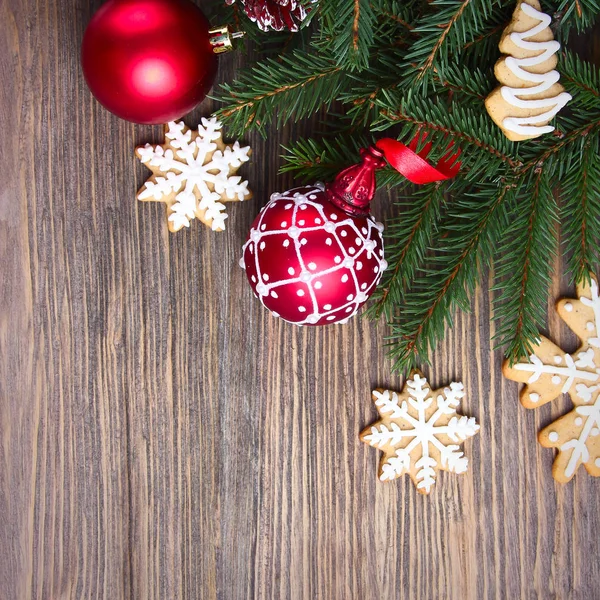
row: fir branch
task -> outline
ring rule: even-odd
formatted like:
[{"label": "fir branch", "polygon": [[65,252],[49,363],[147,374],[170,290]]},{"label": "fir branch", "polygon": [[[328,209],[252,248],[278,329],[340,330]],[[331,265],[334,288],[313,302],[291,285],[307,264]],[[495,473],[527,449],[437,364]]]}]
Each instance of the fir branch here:
[{"label": "fir branch", "polygon": [[438,253],[432,260],[432,268],[423,276],[416,279],[413,291],[405,297],[401,318],[390,323],[392,331],[390,356],[394,359],[394,370],[408,371],[422,360],[427,360],[427,355],[442,337],[446,326],[451,324],[452,314],[457,307],[468,310],[470,296],[473,292],[477,281],[479,261],[488,263],[498,236],[504,224],[503,211],[504,204],[514,195],[514,185],[511,181],[499,188],[493,185],[483,186],[478,193],[469,195],[457,202],[453,211],[453,221],[437,238],[440,242]]},{"label": "fir branch", "polygon": [[474,151],[464,153],[461,159],[464,165],[463,174],[468,168],[480,174],[480,169],[497,170],[499,163],[513,169],[521,167],[521,161],[512,157],[510,144],[500,131],[490,127],[489,117],[482,111],[462,107],[456,103],[452,103],[450,110],[439,104],[428,104],[408,96],[399,103],[399,108],[391,111],[388,107],[394,104],[394,100],[390,98],[382,104],[381,115],[386,121],[406,123],[413,127],[412,134],[419,130],[446,134],[445,138],[439,135],[435,137],[440,145],[452,141],[459,145],[472,146]]},{"label": "fir branch", "polygon": [[432,184],[415,189],[410,187],[412,194],[398,204],[409,208],[397,219],[392,221],[386,229],[386,254],[390,266],[384,273],[384,277],[373,298],[374,302],[370,305],[367,315],[373,318],[378,318],[385,313],[387,320],[392,319],[396,308],[399,304],[406,287],[409,286],[425,256],[429,242],[435,232],[444,201],[444,192],[446,185]]},{"label": "fir branch", "polygon": [[499,340],[498,345],[509,344],[506,353],[511,363],[531,353],[533,345],[539,338],[538,331],[545,321],[546,303],[550,281],[550,268],[552,259],[555,254],[555,238],[556,208],[547,170],[539,168],[530,175],[507,207],[509,225],[499,241],[499,246],[496,253],[496,291],[501,291],[495,302],[494,319],[499,325],[495,338]]},{"label": "fir branch", "polygon": [[464,67],[476,67],[487,72],[491,75],[493,67],[499,56],[499,52],[498,45],[501,37],[511,18],[514,9],[514,5],[508,4],[498,8],[493,11],[477,33],[473,32],[473,37],[466,42],[462,49],[458,63]]},{"label": "fir branch", "polygon": [[[549,260],[554,250],[555,203],[550,190],[560,188],[563,247],[572,278],[586,277],[588,270],[598,271],[600,234],[600,76],[598,68],[583,61],[565,48],[559,69],[573,100],[556,118],[556,132],[528,142],[510,143],[485,112],[483,100],[496,84],[491,68],[499,56],[497,41],[509,19],[515,3],[487,0],[323,0],[311,14],[321,28],[309,44],[302,33],[292,38],[282,57],[264,61],[218,92],[225,105],[218,114],[237,133],[252,127],[261,131],[274,118],[280,123],[307,117],[339,100],[344,114],[328,113],[327,138],[302,140],[286,148],[283,169],[311,181],[332,179],[340,170],[358,161],[358,149],[372,144],[379,130],[406,142],[424,131],[433,145],[428,160],[434,164],[447,152],[450,141],[461,151],[461,175],[453,181],[417,189],[401,203],[400,216],[386,228],[386,252],[390,264],[368,314],[385,315],[391,322],[390,352],[396,368],[409,369],[439,341],[457,308],[467,309],[481,269],[495,262],[495,315],[499,341],[507,343],[510,358],[527,351],[543,319],[549,276]],[[553,25],[557,39],[566,39],[569,28],[583,29],[598,17],[600,0],[546,0],[545,10],[559,19]],[[380,170],[377,183],[398,186],[402,195],[408,187],[405,179],[391,168]],[[256,34],[260,54],[270,50],[269,35]]]},{"label": "fir branch", "polygon": [[[280,173],[293,172],[301,180],[310,182],[319,181],[331,181],[341,170],[360,161],[359,150],[374,143],[374,138],[363,136],[347,136],[326,137],[319,141],[312,139],[299,139],[293,147],[284,147],[286,153],[282,157],[286,163],[280,168]],[[391,187],[406,185],[407,180],[393,168],[389,167],[377,171],[377,181],[378,187],[386,186]]]},{"label": "fir branch", "polygon": [[495,0],[435,0],[431,5],[435,12],[424,14],[417,23],[414,32],[420,36],[413,44],[409,50],[402,66],[407,85],[422,85],[423,91],[426,92],[428,83],[435,72],[444,80],[444,71],[449,62],[449,57],[463,49],[467,42],[483,33],[484,23],[492,11]]},{"label": "fir branch", "polygon": [[600,14],[600,2],[597,0],[562,0],[554,13],[555,25],[566,39],[570,30],[573,26],[577,31],[581,32],[595,24]]},{"label": "fir branch", "polygon": [[230,84],[223,84],[215,98],[226,105],[217,111],[217,116],[231,131],[235,136],[255,128],[264,133],[264,127],[276,116],[279,126],[290,119],[297,120],[315,113],[320,108],[329,106],[338,95],[344,75],[340,67],[327,58],[300,50],[296,50],[288,56],[282,56],[277,60],[267,58],[240,75],[237,80]]},{"label": "fir branch", "polygon": [[490,76],[485,74],[479,69],[460,64],[449,66],[445,71],[445,79],[443,79],[436,73],[433,74],[432,79],[433,88],[434,92],[450,91],[461,96],[461,103],[466,100],[471,101],[480,105],[485,99],[489,92],[489,82]]},{"label": "fir branch", "polygon": [[369,0],[321,0],[319,8],[322,19],[323,34],[328,41],[325,45],[320,45],[320,50],[332,53],[335,61],[342,68],[352,70],[359,70],[366,69],[369,65],[369,54],[374,42],[375,16]]},{"label": "fir branch", "polygon": [[561,212],[562,231],[564,236],[564,244],[568,271],[571,276],[571,282],[576,283],[586,277],[589,272],[595,272],[600,260],[600,134],[582,139],[582,144],[573,146],[572,151],[580,160],[572,160],[572,166],[561,181],[560,188],[563,205]]},{"label": "fir branch", "polygon": [[504,21],[495,25],[490,29],[481,33],[475,38],[469,41],[464,45],[463,50],[468,50],[474,46],[486,41],[490,38],[498,36],[498,38],[500,34],[507,26],[505,21]]},{"label": "fir branch", "polygon": [[573,103],[586,108],[595,109],[600,109],[600,73],[596,66],[582,60],[576,55],[569,51],[564,51],[560,65],[561,79],[563,84],[567,90],[573,97]]},{"label": "fir branch", "polygon": [[324,139],[319,142],[313,139],[300,139],[296,141],[293,147],[283,147],[286,152],[283,156],[285,163],[280,169],[280,173],[293,172],[300,178],[307,181],[330,180],[341,170],[357,161],[359,157],[357,141],[351,138],[340,143],[339,139],[332,141]]},{"label": "fir branch", "polygon": [[415,26],[410,22],[414,16],[414,10],[417,2],[413,1],[399,0],[372,0],[371,5],[376,16],[379,20],[393,22],[401,26],[410,36],[419,36],[415,32]]},{"label": "fir branch", "polygon": [[[524,163],[519,173],[524,174],[535,168],[541,167],[548,161],[558,156],[567,149],[573,145],[579,143],[581,139],[586,137],[592,134],[596,135],[600,129],[600,114],[590,114],[585,117],[585,124],[581,124],[577,127],[573,127],[571,130],[557,138],[550,137],[529,146],[529,151],[523,155],[528,159]],[[566,166],[571,164],[562,161],[558,161],[554,163],[558,169],[557,180],[560,181]],[[563,121],[567,121],[566,117]]]}]

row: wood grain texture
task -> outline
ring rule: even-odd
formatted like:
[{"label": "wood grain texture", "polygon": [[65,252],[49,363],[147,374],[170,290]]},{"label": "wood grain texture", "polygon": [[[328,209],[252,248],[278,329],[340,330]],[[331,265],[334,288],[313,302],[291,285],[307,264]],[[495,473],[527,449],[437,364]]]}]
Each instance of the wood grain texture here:
[{"label": "wood grain texture", "polygon": [[[292,178],[276,175],[281,145],[311,131],[311,124],[272,132],[267,141],[249,135],[254,151],[252,164],[243,168],[256,194],[252,202],[231,205],[227,232],[218,235],[199,225],[173,236],[167,233],[163,206],[134,201],[135,192],[149,174],[132,155],[137,143],[162,140],[160,128],[134,126],[112,117],[91,98],[79,70],[78,50],[85,26],[101,2],[3,0],[0,4],[0,117],[3,136],[0,157],[5,178],[0,196],[0,599],[236,599],[255,598],[365,599],[600,598],[599,482],[579,472],[572,483],[561,487],[551,477],[552,452],[536,444],[536,431],[570,408],[567,398],[537,411],[524,411],[517,402],[517,385],[501,378],[501,353],[490,350],[490,297],[486,280],[473,300],[473,313],[459,316],[426,372],[435,387],[459,378],[468,390],[460,411],[481,422],[481,434],[464,444],[471,466],[464,476],[442,473],[430,498],[418,495],[408,477],[387,486],[376,481],[378,453],[357,440],[359,431],[377,417],[369,396],[374,386],[400,388],[402,381],[391,373],[384,346],[385,325],[357,319],[345,327],[295,328],[271,317],[252,296],[237,258],[253,217],[271,192],[292,187]],[[549,307],[549,331],[559,344],[572,351],[577,341]],[[219,78],[226,81],[250,57],[241,54],[222,58]],[[382,192],[375,209],[384,220],[394,213],[388,195]],[[557,262],[553,294],[570,293]],[[207,101],[187,119],[191,125],[213,108]]]}]

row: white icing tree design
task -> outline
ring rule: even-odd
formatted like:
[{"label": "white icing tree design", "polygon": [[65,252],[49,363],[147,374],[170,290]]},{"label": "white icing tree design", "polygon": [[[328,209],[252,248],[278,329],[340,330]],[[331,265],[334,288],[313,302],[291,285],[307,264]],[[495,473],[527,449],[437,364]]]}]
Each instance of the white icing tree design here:
[{"label": "white icing tree design", "polygon": [[189,130],[183,122],[171,122],[167,125],[165,145],[147,145],[136,148],[136,155],[154,174],[142,187],[137,194],[138,200],[163,201],[167,207],[168,224],[170,231],[175,232],[190,225],[190,221],[197,218],[216,231],[224,230],[227,216],[224,201],[242,201],[251,197],[247,181],[234,174],[243,162],[249,161],[250,147],[241,147],[237,141],[232,145],[225,145],[222,140],[221,123],[214,117],[203,118],[196,131]]},{"label": "white icing tree design", "polygon": [[378,389],[373,392],[373,399],[382,419],[367,428],[359,435],[362,441],[383,451],[378,477],[383,481],[393,480],[408,472],[420,493],[429,494],[435,482],[437,471],[441,469],[457,473],[466,472],[468,460],[459,449],[459,443],[476,434],[480,427],[473,417],[457,415],[456,409],[464,395],[463,384],[454,382],[448,387],[432,392],[425,377],[416,370],[406,382],[402,392]]},{"label": "white icing tree design", "polygon": [[516,141],[534,138],[554,130],[549,123],[554,117],[571,99],[571,95],[566,92],[559,82],[560,74],[556,69],[557,63],[556,54],[560,47],[550,28],[551,17],[542,12],[539,0],[519,0],[511,22],[505,30],[499,44],[500,51],[507,56],[500,58],[494,68],[497,80],[503,85],[491,93],[486,100],[486,108],[492,118],[510,140]]},{"label": "white icing tree design", "polygon": [[597,280],[591,275],[590,285],[583,282],[577,286],[578,299],[563,299],[557,302],[557,312],[583,343],[573,355],[566,353],[545,337],[541,337],[527,363],[518,363],[512,366],[506,361],[502,371],[507,378],[526,384],[520,392],[521,403],[527,408],[537,408],[555,399],[562,393],[568,393],[575,405],[574,409],[541,431],[537,437],[543,446],[556,448],[558,453],[553,466],[553,475],[557,481],[565,483],[573,477],[579,465],[583,464],[590,475],[600,477],[600,339],[598,335],[600,324],[600,303]]}]

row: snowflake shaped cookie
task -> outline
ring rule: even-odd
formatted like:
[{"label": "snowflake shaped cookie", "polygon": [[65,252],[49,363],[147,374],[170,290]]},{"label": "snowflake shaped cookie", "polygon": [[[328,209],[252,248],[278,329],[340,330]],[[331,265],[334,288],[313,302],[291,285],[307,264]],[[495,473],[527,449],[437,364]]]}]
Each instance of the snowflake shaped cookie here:
[{"label": "snowflake shaped cookie", "polygon": [[183,122],[170,122],[166,127],[164,144],[154,146],[150,144],[136,148],[136,155],[154,174],[142,187],[137,194],[138,201],[160,201],[166,204],[169,231],[174,232],[189,226],[192,219],[197,218],[215,231],[225,230],[226,209],[223,201],[242,201],[250,198],[252,194],[248,189],[248,182],[235,174],[240,165],[249,160],[250,147],[241,147],[237,141],[232,145],[225,145],[222,140],[221,123],[214,117],[209,119],[203,118],[196,131],[189,130]]},{"label": "snowflake shaped cookie", "polygon": [[382,418],[359,434],[362,441],[383,451],[379,469],[379,478],[383,481],[393,480],[408,472],[420,493],[428,494],[435,482],[438,469],[459,473],[466,471],[468,460],[459,449],[459,443],[476,434],[480,428],[475,419],[456,414],[456,409],[464,395],[463,384],[454,382],[448,387],[432,392],[426,378],[417,371],[413,371],[402,392],[378,389],[373,392],[373,400]]},{"label": "snowflake shaped cookie", "polygon": [[517,363],[511,367],[508,361],[504,362],[503,373],[509,379],[527,384],[521,389],[520,402],[527,408],[536,408],[553,400],[563,393],[569,393],[575,408],[539,432],[538,439],[542,446],[557,448],[558,454],[553,465],[553,476],[559,482],[566,483],[573,477],[578,467],[582,464],[591,476],[600,476],[600,305],[597,280],[592,276],[590,284],[580,283],[577,287],[578,299],[563,299],[558,301],[556,307],[558,314],[580,339],[582,344],[574,354],[568,354],[545,337],[541,337],[528,362]]}]

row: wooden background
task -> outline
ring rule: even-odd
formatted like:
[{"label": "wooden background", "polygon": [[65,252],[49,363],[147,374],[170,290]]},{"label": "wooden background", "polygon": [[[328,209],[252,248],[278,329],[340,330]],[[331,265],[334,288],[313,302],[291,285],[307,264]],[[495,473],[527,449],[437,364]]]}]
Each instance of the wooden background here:
[{"label": "wooden background", "polygon": [[[0,0],[0,156],[3,176],[0,201],[0,599],[92,599],[260,598],[365,599],[600,598],[599,483],[580,470],[570,485],[556,485],[551,476],[552,452],[536,444],[536,431],[569,408],[568,399],[528,412],[517,403],[517,385],[500,377],[501,352],[490,351],[490,294],[481,290],[473,299],[473,314],[457,316],[455,328],[432,357],[431,380],[435,386],[462,379],[468,391],[461,410],[481,422],[481,433],[464,445],[471,464],[466,475],[442,474],[430,497],[420,497],[407,477],[389,485],[376,481],[378,452],[357,441],[359,431],[376,417],[369,395],[374,386],[400,387],[384,351],[385,326],[357,319],[345,327],[295,328],[271,317],[254,299],[237,262],[252,219],[271,192],[292,187],[292,178],[278,175],[280,145],[311,131],[312,125],[272,132],[267,142],[249,135],[254,161],[243,169],[256,194],[248,204],[231,206],[227,232],[218,235],[195,223],[189,231],[168,235],[162,206],[135,202],[134,193],[149,174],[133,157],[135,144],[161,140],[161,129],[125,124],[101,108],[90,96],[79,69],[78,54],[84,27],[101,1]],[[549,307],[549,332],[568,350],[575,350],[576,340]],[[247,57],[242,52],[222,59],[219,80],[229,80]],[[388,196],[382,192],[374,210],[384,220],[391,215]],[[187,118],[191,125],[214,108],[208,101]],[[572,293],[557,274],[551,293]]]}]

